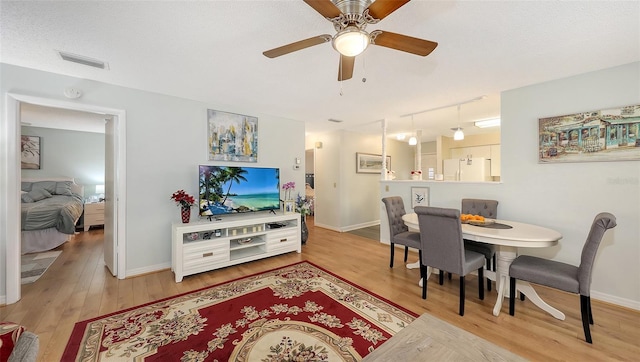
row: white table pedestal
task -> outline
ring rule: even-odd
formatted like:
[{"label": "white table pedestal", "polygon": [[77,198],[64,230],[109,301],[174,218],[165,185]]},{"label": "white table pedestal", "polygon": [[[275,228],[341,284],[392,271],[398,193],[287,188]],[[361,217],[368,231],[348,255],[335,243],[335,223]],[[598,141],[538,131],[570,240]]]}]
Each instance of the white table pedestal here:
[{"label": "white table pedestal", "polygon": [[[493,310],[493,315],[498,316],[501,310],[504,298],[508,298],[510,294],[510,289],[509,282],[510,278],[508,273],[511,264],[517,256],[517,248],[503,245],[499,245],[497,252],[497,271],[495,276],[498,292],[496,303]],[[516,289],[522,293],[534,304],[554,317],[560,320],[565,320],[565,314],[551,306],[542,300],[531,285],[527,282],[517,280]]]}]

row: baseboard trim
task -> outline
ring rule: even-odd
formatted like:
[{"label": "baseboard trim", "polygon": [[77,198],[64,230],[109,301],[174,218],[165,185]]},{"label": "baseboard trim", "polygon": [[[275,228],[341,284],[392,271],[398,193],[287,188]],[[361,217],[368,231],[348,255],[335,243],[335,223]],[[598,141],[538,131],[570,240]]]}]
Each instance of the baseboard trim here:
[{"label": "baseboard trim", "polygon": [[623,307],[629,308],[635,310],[640,311],[640,302],[607,294],[591,290],[591,295],[592,299],[612,304]]},{"label": "baseboard trim", "polygon": [[166,263],[158,264],[141,268],[134,269],[128,270],[126,272],[125,278],[128,278],[156,272],[157,272],[171,268],[171,264],[172,263],[168,262]]}]

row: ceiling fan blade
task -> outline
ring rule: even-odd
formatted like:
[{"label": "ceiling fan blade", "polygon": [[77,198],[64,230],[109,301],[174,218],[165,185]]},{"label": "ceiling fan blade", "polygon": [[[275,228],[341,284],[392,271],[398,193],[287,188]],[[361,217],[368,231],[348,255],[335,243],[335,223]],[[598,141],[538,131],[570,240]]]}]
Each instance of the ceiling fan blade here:
[{"label": "ceiling fan blade", "polygon": [[334,18],[339,16],[343,13],[334,5],[334,3],[329,0],[303,0],[310,6],[324,17],[327,18]]},{"label": "ceiling fan blade", "polygon": [[296,51],[331,41],[332,37],[327,34],[322,34],[324,35],[317,36],[289,44],[276,48],[263,52],[264,55],[269,58],[273,58],[287,54]]},{"label": "ceiling fan blade", "polygon": [[368,7],[369,13],[373,18],[381,20],[398,9],[399,8],[411,0],[377,0]]},{"label": "ceiling fan blade", "polygon": [[338,73],[338,81],[348,80],[352,78],[353,72],[354,67],[355,57],[351,57],[342,55],[340,55],[340,59]]},{"label": "ceiling fan blade", "polygon": [[422,56],[425,56],[429,54],[437,47],[438,43],[426,40],[395,33],[378,30],[371,32],[371,44],[377,45],[414,54]]}]

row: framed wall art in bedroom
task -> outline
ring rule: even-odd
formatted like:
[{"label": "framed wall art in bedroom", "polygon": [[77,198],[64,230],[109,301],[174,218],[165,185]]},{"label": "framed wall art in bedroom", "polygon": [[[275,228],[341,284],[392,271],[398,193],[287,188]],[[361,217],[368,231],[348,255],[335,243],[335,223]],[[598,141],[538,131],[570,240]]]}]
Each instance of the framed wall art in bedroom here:
[{"label": "framed wall art in bedroom", "polygon": [[36,136],[21,135],[21,169],[40,169],[40,156],[41,154],[40,137]]}]

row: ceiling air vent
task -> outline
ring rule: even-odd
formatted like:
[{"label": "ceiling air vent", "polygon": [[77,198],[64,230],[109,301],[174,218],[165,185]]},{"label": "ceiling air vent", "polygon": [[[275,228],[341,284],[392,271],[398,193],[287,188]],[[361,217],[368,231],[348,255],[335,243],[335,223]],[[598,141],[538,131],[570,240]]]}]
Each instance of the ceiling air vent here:
[{"label": "ceiling air vent", "polygon": [[340,123],[344,122],[341,120],[333,119],[329,118],[331,119],[328,119],[328,121],[336,123]]},{"label": "ceiling air vent", "polygon": [[61,58],[64,60],[93,67],[103,69],[109,69],[108,63],[95,59],[79,55],[69,53],[60,51],[57,51]]}]

